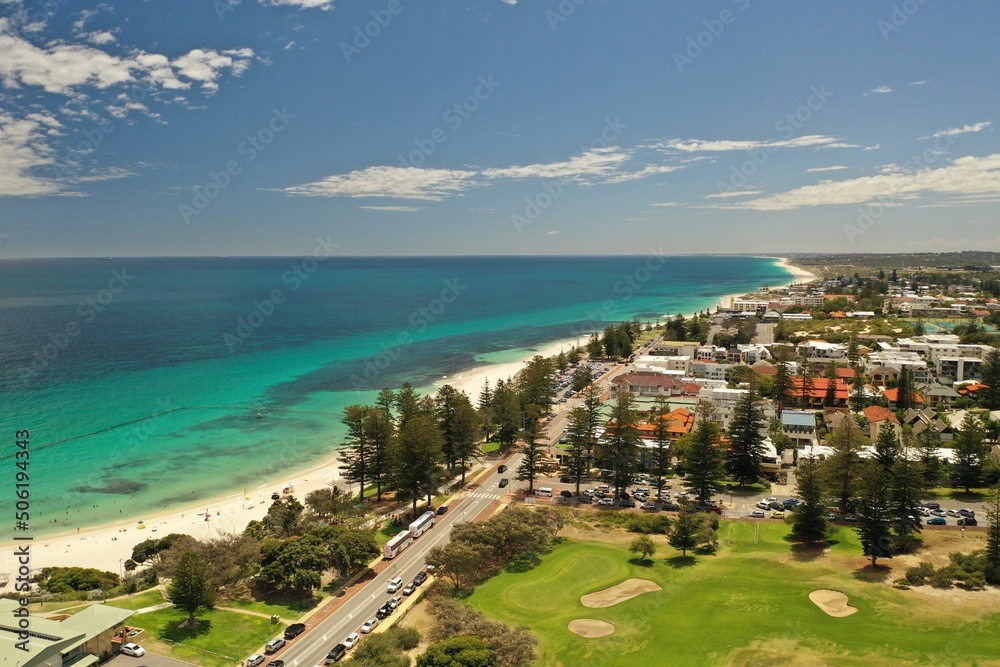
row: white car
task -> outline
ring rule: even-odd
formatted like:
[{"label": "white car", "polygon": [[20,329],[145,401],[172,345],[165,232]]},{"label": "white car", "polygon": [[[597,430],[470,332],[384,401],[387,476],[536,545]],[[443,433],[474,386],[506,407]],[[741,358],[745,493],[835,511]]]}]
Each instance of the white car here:
[{"label": "white car", "polygon": [[601,506],[613,506],[615,501],[611,498],[601,498],[598,502],[597,504]]},{"label": "white car", "polygon": [[363,634],[367,634],[371,632],[377,626],[379,622],[376,617],[369,618],[361,627],[359,631]]},{"label": "white car", "polygon": [[751,518],[765,518],[765,514],[763,511],[759,510],[755,510],[751,512],[750,511],[749,516]]},{"label": "white car", "polygon": [[760,508],[761,509],[766,510],[770,509],[770,501],[766,500],[761,500],[756,503],[756,507]]},{"label": "white car", "polygon": [[136,657],[140,657],[144,655],[145,651],[140,645],[133,643],[124,643],[121,648],[121,653],[127,655]]},{"label": "white car", "polygon": [[399,596],[394,596],[389,600],[388,604],[394,609],[398,608],[402,601],[402,598]]},{"label": "white car", "polygon": [[347,636],[342,643],[349,650],[356,646],[360,639],[360,635],[355,632]]},{"label": "white car", "polygon": [[402,587],[403,581],[401,577],[396,577],[389,581],[387,592],[390,593],[394,593],[398,591]]}]

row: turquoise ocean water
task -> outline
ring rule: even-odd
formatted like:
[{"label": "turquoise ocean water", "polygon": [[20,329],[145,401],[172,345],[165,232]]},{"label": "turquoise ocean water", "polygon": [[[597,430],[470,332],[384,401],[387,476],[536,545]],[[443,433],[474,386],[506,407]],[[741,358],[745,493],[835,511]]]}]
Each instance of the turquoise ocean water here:
[{"label": "turquoise ocean water", "polygon": [[33,530],[61,531],[155,511],[168,503],[187,503],[248,487],[322,462],[341,441],[340,412],[346,404],[370,400],[379,388],[409,382],[421,388],[469,368],[519,359],[547,342],[584,336],[605,323],[638,316],[646,320],[713,307],[726,294],[789,282],[790,276],[773,258],[684,256],[680,257],[540,257],[332,258],[317,262],[300,258],[72,259],[0,261],[0,432],[6,440],[0,458],[13,471],[14,431],[30,429]]}]

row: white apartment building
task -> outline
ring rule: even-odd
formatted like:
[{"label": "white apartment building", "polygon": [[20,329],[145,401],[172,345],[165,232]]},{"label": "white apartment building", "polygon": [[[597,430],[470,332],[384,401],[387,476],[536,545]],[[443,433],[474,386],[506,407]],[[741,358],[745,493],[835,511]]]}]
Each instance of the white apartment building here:
[{"label": "white apartment building", "polygon": [[[746,394],[748,390],[742,389],[731,389],[727,387],[710,386],[702,388],[699,393],[699,402],[710,401],[715,409],[715,421],[721,425],[723,429],[728,429],[733,417],[735,408],[740,399]],[[766,435],[769,431],[769,420],[775,416],[773,405],[768,401],[763,401],[762,405],[765,413],[765,419],[760,432]]]}]

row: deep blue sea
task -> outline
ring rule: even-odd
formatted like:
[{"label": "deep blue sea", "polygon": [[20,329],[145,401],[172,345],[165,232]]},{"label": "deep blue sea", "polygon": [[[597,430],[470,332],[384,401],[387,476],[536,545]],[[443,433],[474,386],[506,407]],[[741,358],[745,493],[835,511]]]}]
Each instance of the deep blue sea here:
[{"label": "deep blue sea", "polygon": [[421,258],[193,258],[13,260],[0,262],[0,432],[6,440],[0,458],[13,470],[14,431],[31,430],[33,522],[39,531],[74,528],[120,519],[123,504],[134,517],[174,502],[191,502],[263,483],[265,479],[317,465],[341,442],[340,413],[345,405],[370,400],[379,388],[408,382],[423,388],[463,370],[525,357],[538,345],[584,336],[603,324],[637,316],[646,320],[711,308],[726,294],[789,282],[791,276],[772,259],[745,257],[473,257]]}]

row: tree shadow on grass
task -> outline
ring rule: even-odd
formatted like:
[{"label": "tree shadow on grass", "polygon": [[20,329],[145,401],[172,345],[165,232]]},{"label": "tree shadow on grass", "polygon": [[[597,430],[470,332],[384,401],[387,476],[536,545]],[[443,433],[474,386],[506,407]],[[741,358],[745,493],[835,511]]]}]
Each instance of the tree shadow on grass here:
[{"label": "tree shadow on grass", "polygon": [[694,556],[689,555],[687,556],[676,556],[666,559],[666,564],[674,569],[681,569],[693,566],[697,562]]},{"label": "tree shadow on grass", "polygon": [[636,557],[632,557],[628,562],[633,565],[640,567],[646,567],[648,568],[654,566],[654,560],[650,559]]},{"label": "tree shadow on grass", "polygon": [[811,562],[823,556],[830,547],[838,544],[838,540],[828,540],[825,542],[819,542],[808,545],[793,536],[789,534],[782,538],[791,544],[791,553],[794,559],[799,562]]},{"label": "tree shadow on grass", "polygon": [[853,575],[855,579],[870,583],[885,583],[891,575],[891,568],[880,564],[873,567],[869,564],[854,571]]},{"label": "tree shadow on grass", "polygon": [[212,623],[209,619],[196,618],[196,623],[194,628],[187,625],[187,616],[185,615],[182,619],[168,623],[162,631],[161,638],[169,640],[173,642],[182,642],[200,637],[211,632],[212,627]]}]

